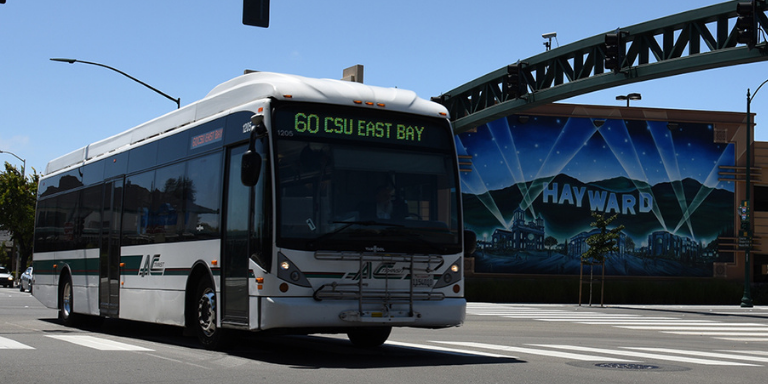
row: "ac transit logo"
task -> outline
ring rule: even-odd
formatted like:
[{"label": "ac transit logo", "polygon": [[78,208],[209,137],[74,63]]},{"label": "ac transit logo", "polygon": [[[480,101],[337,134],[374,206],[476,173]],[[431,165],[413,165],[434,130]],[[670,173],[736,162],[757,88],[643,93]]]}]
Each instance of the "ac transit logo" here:
[{"label": "ac transit logo", "polygon": [[402,266],[398,267],[395,262],[383,263],[378,266],[373,274],[377,278],[398,277],[404,275],[405,270]]},{"label": "ac transit logo", "polygon": [[404,278],[406,270],[401,266],[397,266],[395,262],[384,262],[379,264],[374,268],[371,262],[364,262],[361,269],[354,273],[350,273],[346,274],[345,278],[354,280],[367,279],[393,279],[391,278],[399,279]]},{"label": "ac transit logo", "polygon": [[372,262],[366,262],[362,264],[361,269],[354,273],[347,273],[345,277],[347,279],[357,280],[366,279],[372,279]]},{"label": "ac transit logo", "polygon": [[143,262],[142,266],[139,270],[138,274],[142,277],[149,275],[162,275],[164,271],[164,262],[160,260],[161,254],[156,254],[154,255],[149,255],[143,256]]}]

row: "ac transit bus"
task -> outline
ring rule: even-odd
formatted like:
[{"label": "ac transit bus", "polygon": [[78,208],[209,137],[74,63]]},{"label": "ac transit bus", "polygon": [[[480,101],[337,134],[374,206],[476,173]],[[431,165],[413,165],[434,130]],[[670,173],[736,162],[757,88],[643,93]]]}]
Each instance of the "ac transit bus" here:
[{"label": "ac transit bus", "polygon": [[34,296],[47,307],[58,309],[60,321],[69,326],[85,318],[116,318],[181,326],[195,332],[206,348],[221,348],[224,333],[229,329],[290,333],[346,333],[355,346],[376,346],[385,342],[394,326],[441,328],[461,325],[465,317],[462,246],[475,243],[463,233],[457,161],[453,134],[443,106],[417,97],[413,92],[332,80],[255,71],[216,86],[204,99],[111,137],[86,146],[49,162],[40,183],[35,222],[34,266],[36,275]]}]

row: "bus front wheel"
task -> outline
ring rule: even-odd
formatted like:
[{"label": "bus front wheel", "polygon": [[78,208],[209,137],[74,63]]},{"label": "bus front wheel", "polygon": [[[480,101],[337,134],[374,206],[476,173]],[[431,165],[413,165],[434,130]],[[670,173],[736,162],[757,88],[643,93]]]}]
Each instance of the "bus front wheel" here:
[{"label": "bus front wheel", "polygon": [[223,347],[223,330],[217,326],[217,300],[216,293],[210,281],[206,279],[202,279],[198,284],[195,297],[196,299],[195,326],[198,339],[203,346],[207,349],[214,350]]},{"label": "bus front wheel", "polygon": [[376,327],[356,329],[348,332],[347,335],[352,344],[357,347],[365,347],[363,348],[377,347],[383,344],[388,338],[393,328],[385,326],[386,327]]}]

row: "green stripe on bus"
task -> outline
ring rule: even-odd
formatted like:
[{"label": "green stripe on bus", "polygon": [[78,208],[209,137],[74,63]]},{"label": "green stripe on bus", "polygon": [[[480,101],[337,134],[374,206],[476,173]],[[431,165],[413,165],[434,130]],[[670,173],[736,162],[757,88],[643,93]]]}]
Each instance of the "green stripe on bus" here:
[{"label": "green stripe on bus", "polygon": [[133,275],[138,274],[141,267],[141,263],[143,259],[144,255],[127,255],[125,256],[121,256],[121,263],[123,263],[123,267],[121,269],[121,275]]},{"label": "green stripe on bus", "polygon": [[81,258],[75,259],[67,259],[39,260],[33,261],[33,266],[36,274],[41,275],[56,275],[66,266],[70,268],[72,275],[99,275],[99,260],[96,258],[89,258],[85,259]]}]

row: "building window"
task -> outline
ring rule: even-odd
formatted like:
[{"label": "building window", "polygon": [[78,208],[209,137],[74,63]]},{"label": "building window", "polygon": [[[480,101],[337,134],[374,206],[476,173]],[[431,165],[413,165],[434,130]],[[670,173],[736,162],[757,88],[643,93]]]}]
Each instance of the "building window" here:
[{"label": "building window", "polygon": [[754,200],[754,204],[753,211],[768,211],[768,186],[753,186]]}]

